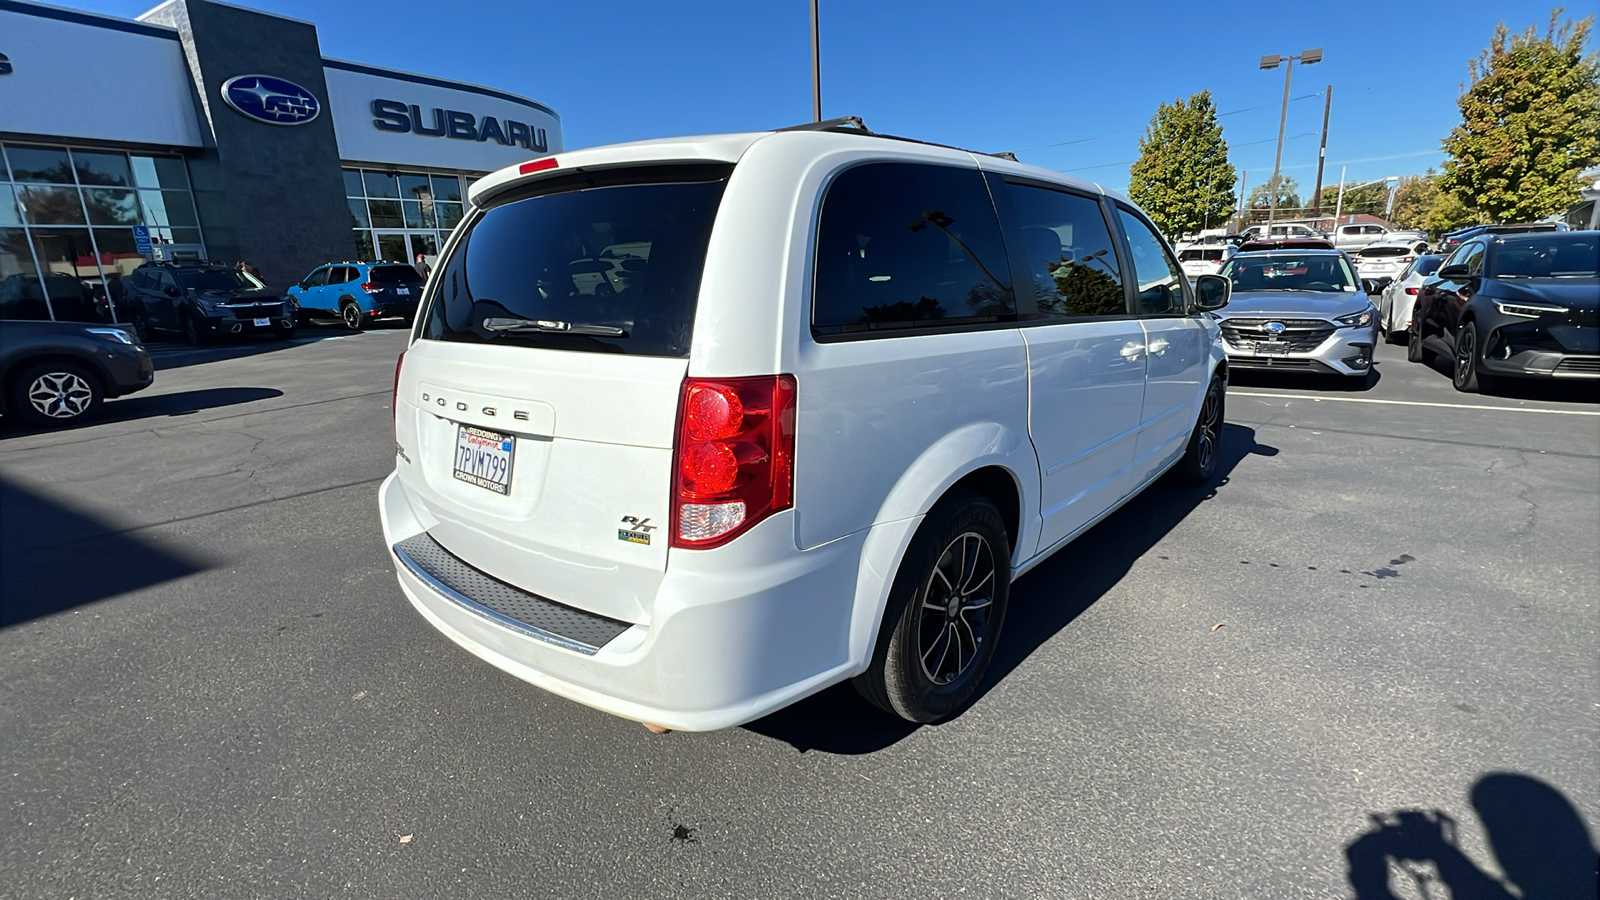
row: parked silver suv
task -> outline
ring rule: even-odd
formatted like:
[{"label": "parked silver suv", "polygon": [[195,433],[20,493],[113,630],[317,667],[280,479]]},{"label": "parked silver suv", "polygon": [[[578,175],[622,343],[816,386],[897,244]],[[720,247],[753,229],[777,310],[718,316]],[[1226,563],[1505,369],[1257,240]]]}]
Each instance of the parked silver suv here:
[{"label": "parked silver suv", "polygon": [[1370,373],[1373,348],[1377,339],[1377,312],[1344,253],[1333,250],[1278,250],[1240,253],[1219,273],[1232,281],[1232,298],[1227,307],[1213,314],[1220,322],[1226,353],[1232,366],[1341,375],[1364,378]]}]

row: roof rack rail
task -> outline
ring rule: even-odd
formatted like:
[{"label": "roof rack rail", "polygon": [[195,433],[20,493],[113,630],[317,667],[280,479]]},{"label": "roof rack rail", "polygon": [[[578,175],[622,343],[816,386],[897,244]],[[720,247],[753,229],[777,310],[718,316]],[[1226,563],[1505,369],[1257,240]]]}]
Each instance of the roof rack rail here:
[{"label": "roof rack rail", "polygon": [[859,116],[845,116],[826,120],[810,122],[774,129],[778,131],[828,131],[846,129],[853,132],[872,134]]}]

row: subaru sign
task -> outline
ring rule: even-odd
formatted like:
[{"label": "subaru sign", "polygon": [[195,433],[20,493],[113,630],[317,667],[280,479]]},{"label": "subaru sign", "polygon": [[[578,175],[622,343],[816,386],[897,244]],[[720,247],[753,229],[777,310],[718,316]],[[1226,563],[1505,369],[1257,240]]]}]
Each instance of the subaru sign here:
[{"label": "subaru sign", "polygon": [[227,80],[221,87],[221,95],[228,105],[244,116],[264,123],[278,125],[300,125],[314,120],[321,111],[321,104],[311,92],[290,81],[266,75],[241,75]]}]

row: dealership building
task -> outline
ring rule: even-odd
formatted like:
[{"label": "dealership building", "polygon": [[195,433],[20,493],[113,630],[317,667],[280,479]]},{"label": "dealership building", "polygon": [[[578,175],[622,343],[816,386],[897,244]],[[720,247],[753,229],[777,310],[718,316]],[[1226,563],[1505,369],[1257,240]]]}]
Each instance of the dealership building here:
[{"label": "dealership building", "polygon": [[314,24],[211,0],[171,0],[132,20],[16,0],[0,0],[0,318],[112,321],[123,275],[150,259],[200,259],[229,264],[242,259],[257,267],[270,284],[289,285],[327,261],[431,258],[462,214],[466,186],[486,172],[562,149],[559,115],[545,104],[498,89],[323,57]]}]

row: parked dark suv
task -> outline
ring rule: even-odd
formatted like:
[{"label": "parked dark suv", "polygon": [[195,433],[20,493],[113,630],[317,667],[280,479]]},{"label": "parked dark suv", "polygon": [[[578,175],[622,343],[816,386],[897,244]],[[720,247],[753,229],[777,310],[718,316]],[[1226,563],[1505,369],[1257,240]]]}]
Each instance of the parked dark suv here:
[{"label": "parked dark suv", "polygon": [[1461,392],[1491,390],[1498,377],[1600,378],[1600,231],[1560,231],[1524,234],[1483,233],[1464,242],[1420,288],[1412,320],[1407,359],[1418,363],[1434,352],[1454,360],[1453,384]]},{"label": "parked dark suv", "polygon": [[122,328],[64,322],[0,320],[0,413],[43,427],[59,427],[74,424],[93,416],[103,399],[129,394],[147,388],[154,380],[152,361],[143,348]]},{"label": "parked dark suv", "polygon": [[293,302],[245,272],[222,266],[188,263],[152,263],[141,266],[123,280],[125,317],[134,326],[142,342],[154,340],[158,332],[176,332],[191,344],[200,345],[220,335],[239,335],[267,331],[282,339],[293,335],[298,317]]}]

